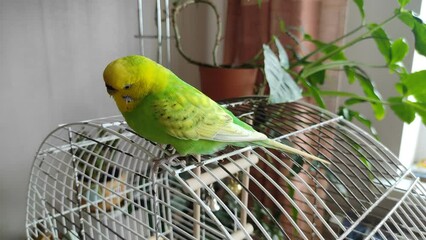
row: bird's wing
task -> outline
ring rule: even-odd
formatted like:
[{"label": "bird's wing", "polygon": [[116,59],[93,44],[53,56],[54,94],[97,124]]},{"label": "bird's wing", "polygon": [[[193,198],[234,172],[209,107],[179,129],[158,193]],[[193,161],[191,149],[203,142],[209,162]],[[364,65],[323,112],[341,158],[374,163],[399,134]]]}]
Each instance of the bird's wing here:
[{"label": "bird's wing", "polygon": [[194,92],[186,95],[178,94],[175,92],[169,93],[161,99],[157,100],[153,106],[155,117],[168,134],[174,137],[181,139],[197,140],[201,139],[226,142],[238,142],[255,141],[267,139],[265,135],[251,129],[247,129],[236,124],[234,117],[215,102],[198,91]]}]

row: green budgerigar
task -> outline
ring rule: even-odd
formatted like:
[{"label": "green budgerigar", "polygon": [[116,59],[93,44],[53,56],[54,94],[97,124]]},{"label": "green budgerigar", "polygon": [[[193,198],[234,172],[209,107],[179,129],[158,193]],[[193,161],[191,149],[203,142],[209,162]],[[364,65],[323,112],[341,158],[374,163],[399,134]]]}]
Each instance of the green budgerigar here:
[{"label": "green budgerigar", "polygon": [[171,144],[180,155],[195,154],[210,154],[223,149],[228,145],[243,147],[250,145],[255,145],[267,147],[297,154],[326,163],[328,162],[320,158],[270,139],[265,135],[254,130],[251,126],[240,120],[229,111],[215,102],[198,90],[183,81],[168,69],[143,56],[134,55],[117,59],[109,64],[104,71],[103,75],[107,91],[114,99],[118,108],[131,128],[138,134],[151,141],[163,144]]}]

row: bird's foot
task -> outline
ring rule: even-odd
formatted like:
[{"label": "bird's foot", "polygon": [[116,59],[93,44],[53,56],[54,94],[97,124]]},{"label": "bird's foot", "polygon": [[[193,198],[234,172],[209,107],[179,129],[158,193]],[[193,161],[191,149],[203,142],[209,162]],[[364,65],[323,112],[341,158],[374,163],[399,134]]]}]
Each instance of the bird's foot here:
[{"label": "bird's foot", "polygon": [[182,155],[178,154],[173,154],[173,155],[163,158],[154,159],[153,162],[155,167],[157,167],[162,164],[164,164],[169,165],[174,167],[179,166],[184,166],[186,165],[186,161],[185,160],[181,160],[178,158]]}]

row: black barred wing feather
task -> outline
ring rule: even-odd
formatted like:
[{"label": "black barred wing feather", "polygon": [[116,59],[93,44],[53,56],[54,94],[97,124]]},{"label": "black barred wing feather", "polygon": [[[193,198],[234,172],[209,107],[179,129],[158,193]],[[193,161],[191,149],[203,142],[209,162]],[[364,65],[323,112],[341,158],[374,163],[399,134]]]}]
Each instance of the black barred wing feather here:
[{"label": "black barred wing feather", "polygon": [[155,117],[171,136],[181,139],[197,140],[202,139],[226,142],[239,142],[265,140],[266,136],[253,130],[244,128],[234,122],[234,117],[215,102],[198,91],[194,92],[191,91],[188,95],[177,94],[177,92],[169,93],[163,98],[157,100],[153,106]]}]

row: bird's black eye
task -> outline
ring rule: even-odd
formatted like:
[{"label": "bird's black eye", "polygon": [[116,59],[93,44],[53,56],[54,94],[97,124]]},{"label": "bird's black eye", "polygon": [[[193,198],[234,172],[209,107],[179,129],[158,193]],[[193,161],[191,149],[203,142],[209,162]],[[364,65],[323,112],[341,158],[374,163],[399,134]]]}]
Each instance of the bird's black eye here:
[{"label": "bird's black eye", "polygon": [[127,90],[128,88],[129,90],[132,85],[130,84],[126,85],[125,84],[124,89],[126,89]]}]

